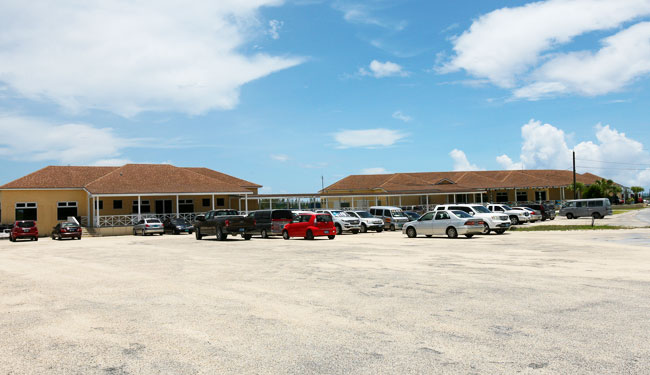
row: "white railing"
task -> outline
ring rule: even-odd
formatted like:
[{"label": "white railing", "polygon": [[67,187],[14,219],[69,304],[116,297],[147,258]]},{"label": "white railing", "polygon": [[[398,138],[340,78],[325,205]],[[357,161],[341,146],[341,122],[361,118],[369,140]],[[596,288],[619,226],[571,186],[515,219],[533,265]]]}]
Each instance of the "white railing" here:
[{"label": "white railing", "polygon": [[[131,214],[127,215],[99,215],[99,227],[114,227],[133,226],[139,221],[138,214]],[[147,213],[140,215],[140,219],[151,218],[157,218],[162,221],[168,218],[175,218],[177,214],[155,214]],[[194,222],[197,215],[200,215],[204,213],[181,213],[177,216],[190,222]]]}]

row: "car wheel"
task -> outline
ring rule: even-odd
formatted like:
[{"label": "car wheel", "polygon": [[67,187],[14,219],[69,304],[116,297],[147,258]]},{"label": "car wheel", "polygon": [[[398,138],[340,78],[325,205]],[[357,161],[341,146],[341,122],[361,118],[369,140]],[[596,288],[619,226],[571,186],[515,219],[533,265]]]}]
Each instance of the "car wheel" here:
[{"label": "car wheel", "polygon": [[592,215],[593,218],[596,219],[600,219],[601,217],[601,216],[598,212],[594,212]]},{"label": "car wheel", "polygon": [[520,223],[519,220],[517,216],[512,216],[510,217],[511,225],[518,225]]},{"label": "car wheel", "polygon": [[11,235],[9,238],[10,242],[15,242],[15,237],[14,239]]},{"label": "car wheel", "polygon": [[431,238],[433,236],[431,235],[426,235],[427,238]]},{"label": "car wheel", "polygon": [[566,216],[566,218],[570,220],[574,218],[574,215],[571,213],[567,213]]},{"label": "car wheel", "polygon": [[363,223],[362,222],[360,230],[362,234],[363,233],[366,233],[367,231],[367,226]]},{"label": "car wheel", "polygon": [[506,232],[504,231],[506,230],[501,229],[500,230],[496,230],[495,232],[500,235]]},{"label": "car wheel", "polygon": [[409,227],[406,231],[406,233],[409,238],[413,238],[417,237],[417,234],[415,228],[411,227]]},{"label": "car wheel", "polygon": [[482,232],[482,234],[486,235],[490,233],[490,229],[488,224],[486,223],[484,223],[484,228]]},{"label": "car wheel", "polygon": [[200,231],[201,230],[197,228],[197,230],[195,232],[195,236],[196,240],[202,240],[202,236],[203,237]]},{"label": "car wheel", "polygon": [[465,234],[465,237],[467,238],[471,238],[475,235],[471,234]]},{"label": "car wheel", "polygon": [[222,232],[221,228],[217,228],[216,239],[219,241],[224,241],[226,239],[226,235]]},{"label": "car wheel", "polygon": [[457,238],[458,236],[457,230],[453,227],[449,227],[446,232],[448,238]]},{"label": "car wheel", "polygon": [[180,235],[180,230],[175,230],[174,229],[173,234],[178,235]]},{"label": "car wheel", "polygon": [[268,238],[268,233],[266,229],[262,229],[261,232],[261,237],[264,238]]},{"label": "car wheel", "polygon": [[305,239],[308,240],[313,240],[314,238],[313,232],[310,230],[309,229],[306,233]]},{"label": "car wheel", "polygon": [[378,233],[379,233],[383,232],[383,228],[380,228],[375,231]]},{"label": "car wheel", "polygon": [[329,240],[331,240],[335,239],[335,235],[329,235],[327,236]]},{"label": "car wheel", "polygon": [[550,219],[551,221],[555,219],[555,217],[551,217]]},{"label": "car wheel", "polygon": [[289,240],[290,238],[289,234],[287,230],[284,230],[282,234],[283,239],[285,240]]},{"label": "car wheel", "polygon": [[52,241],[53,240],[57,239],[56,238],[56,237],[53,233],[51,236]]},{"label": "car wheel", "polygon": [[37,237],[33,237],[34,242],[35,241],[38,241],[40,239]]},{"label": "car wheel", "polygon": [[251,234],[244,234],[243,236],[244,240],[251,240],[252,236]]},{"label": "car wheel", "polygon": [[146,236],[146,233],[144,229],[143,230],[142,228],[141,233],[142,236]]},{"label": "car wheel", "polygon": [[337,235],[341,235],[343,232],[343,231],[342,227],[338,224],[336,224],[336,233]]},{"label": "car wheel", "polygon": [[390,231],[395,231],[396,229],[394,224],[391,224],[390,227]]},{"label": "car wheel", "polygon": [[358,229],[355,229],[351,230],[351,233],[354,234],[358,234],[359,232],[359,230]]}]

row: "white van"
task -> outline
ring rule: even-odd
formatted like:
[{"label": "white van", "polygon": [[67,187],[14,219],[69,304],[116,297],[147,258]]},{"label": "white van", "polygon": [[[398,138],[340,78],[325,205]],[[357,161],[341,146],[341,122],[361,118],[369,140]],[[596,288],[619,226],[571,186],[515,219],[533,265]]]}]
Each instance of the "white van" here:
[{"label": "white van", "polygon": [[384,223],[384,228],[393,231],[397,229],[401,229],[405,223],[409,222],[410,220],[402,210],[401,208],[392,206],[372,206],[369,211],[373,216],[383,219]]},{"label": "white van", "polygon": [[580,199],[567,201],[561,207],[559,215],[566,216],[568,220],[580,217],[591,217],[598,219],[605,217],[607,215],[612,215],[612,211],[611,204],[608,198],[596,198],[592,199]]}]

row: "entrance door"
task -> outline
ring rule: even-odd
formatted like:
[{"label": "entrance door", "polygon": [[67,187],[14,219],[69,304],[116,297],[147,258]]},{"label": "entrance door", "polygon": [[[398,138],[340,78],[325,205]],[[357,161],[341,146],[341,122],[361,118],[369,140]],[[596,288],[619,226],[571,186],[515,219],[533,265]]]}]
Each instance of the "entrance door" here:
[{"label": "entrance door", "polygon": [[155,203],[155,213],[158,214],[172,214],[172,200],[156,200]]}]

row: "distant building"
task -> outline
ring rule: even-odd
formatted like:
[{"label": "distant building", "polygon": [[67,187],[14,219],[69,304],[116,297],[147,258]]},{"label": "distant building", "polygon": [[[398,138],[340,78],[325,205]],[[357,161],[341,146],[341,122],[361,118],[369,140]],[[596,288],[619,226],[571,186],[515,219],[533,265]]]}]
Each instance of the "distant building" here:
[{"label": "distant building", "polygon": [[84,226],[99,228],[127,228],[120,230],[111,230],[116,234],[128,233],[130,226],[143,217],[185,217],[192,220],[196,213],[218,208],[246,209],[248,195],[257,194],[260,185],[206,168],[186,168],[163,164],[128,164],[121,167],[55,166],[49,166],[4,185],[0,186],[0,222],[8,225],[17,220],[36,220],[41,234],[48,234],[57,223],[73,216]]}]

